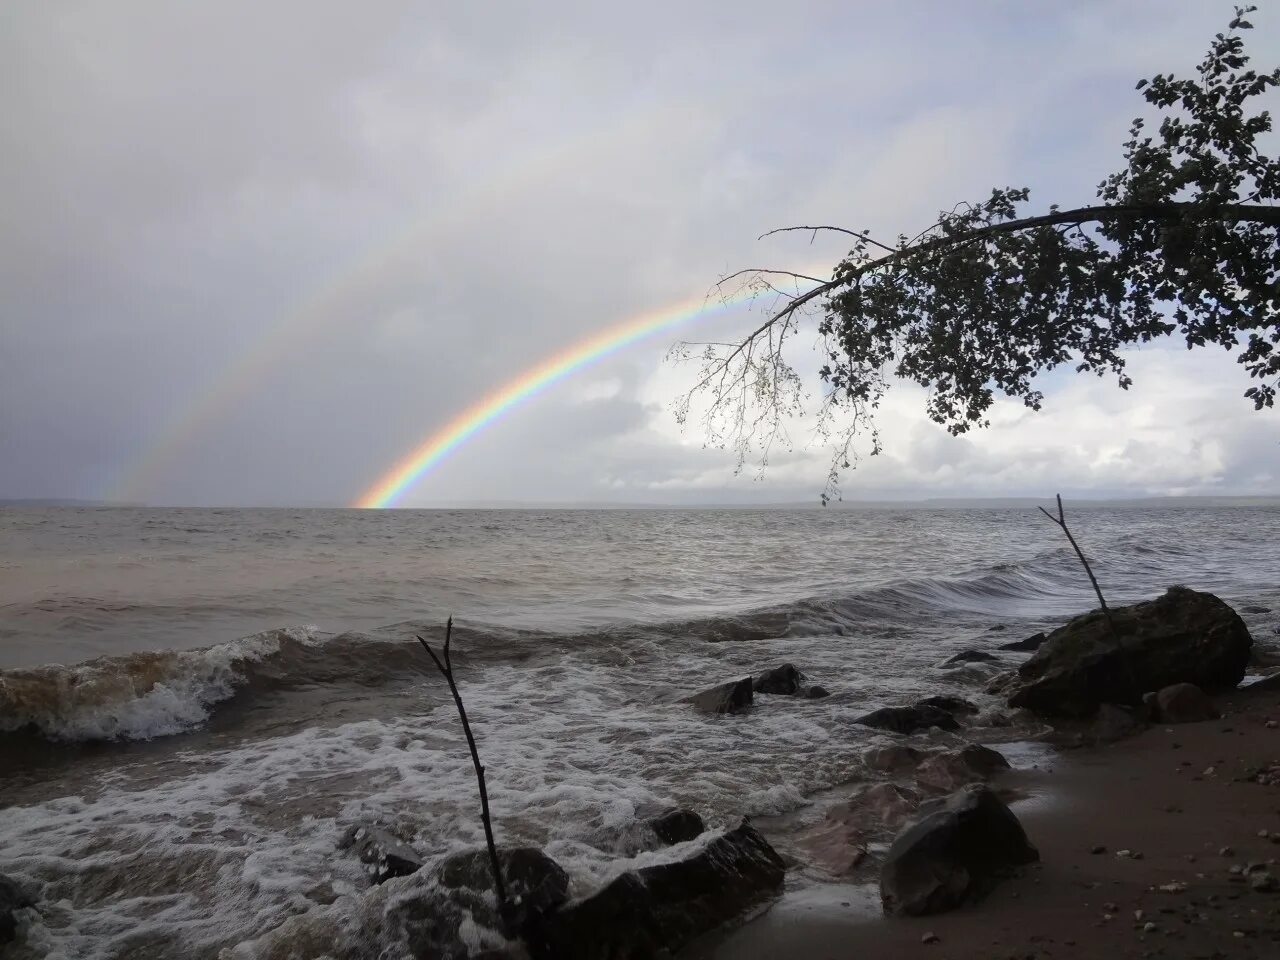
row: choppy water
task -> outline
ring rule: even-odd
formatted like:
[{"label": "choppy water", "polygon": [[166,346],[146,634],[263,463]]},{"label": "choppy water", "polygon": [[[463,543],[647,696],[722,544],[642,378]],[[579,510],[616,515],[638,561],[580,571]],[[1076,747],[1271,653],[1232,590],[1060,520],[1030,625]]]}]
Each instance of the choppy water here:
[{"label": "choppy water", "polygon": [[[958,692],[977,700],[989,668],[941,669],[939,661],[967,646],[989,650],[1092,606],[1091,591],[1057,529],[1032,510],[736,511],[422,511],[0,510],[0,698],[0,870],[37,888],[46,906],[18,957],[262,957],[267,936],[282,923],[355,938],[382,896],[334,843],[348,825],[373,819],[395,826],[431,856],[480,842],[470,761],[446,690],[412,636],[440,640],[445,617],[455,615],[455,662],[486,764],[500,840],[545,844],[583,893],[627,866],[599,837],[671,802],[696,808],[714,822],[801,810],[817,791],[864,776],[858,756],[878,735],[851,722],[865,711],[928,692]],[[1279,612],[1245,615],[1258,639],[1272,638],[1280,613],[1280,508],[1076,510],[1071,521],[1113,603],[1150,598],[1175,581],[1217,593],[1238,607],[1259,603]],[[764,697],[744,716],[705,718],[674,702],[681,694],[790,659],[835,694],[818,702]]]}]

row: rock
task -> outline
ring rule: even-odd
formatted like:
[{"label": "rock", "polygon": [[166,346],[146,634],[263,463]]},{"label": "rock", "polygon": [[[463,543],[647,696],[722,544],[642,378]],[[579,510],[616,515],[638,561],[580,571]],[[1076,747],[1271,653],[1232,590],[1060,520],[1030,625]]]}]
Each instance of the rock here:
[{"label": "rock", "polygon": [[1022,640],[1000,645],[998,649],[1007,651],[1026,652],[1036,651],[1043,645],[1047,638],[1042,631]]},{"label": "rock", "polygon": [[975,744],[969,744],[958,750],[941,751],[927,756],[917,771],[917,782],[922,788],[949,793],[973,783],[986,781],[999,772],[1009,769],[1010,765],[1003,755],[993,749]]},{"label": "rock", "polygon": [[1242,612],[1253,614],[1263,614],[1270,613],[1271,609],[1265,606],[1255,604],[1242,607]]},{"label": "rock", "polygon": [[1092,722],[1087,731],[1086,739],[1096,743],[1111,743],[1128,737],[1144,729],[1146,725],[1142,717],[1136,712],[1127,708],[1108,703],[1098,706]]},{"label": "rock", "polygon": [[956,666],[968,663],[998,661],[998,657],[984,651],[970,649],[962,651],[941,662],[938,666],[945,667]]},{"label": "rock", "polygon": [[905,745],[895,745],[869,749],[863,755],[863,761],[871,769],[889,773],[897,773],[907,770],[914,770],[925,756],[921,751]]},{"label": "rock", "polygon": [[752,682],[754,692],[767,694],[790,695],[795,695],[801,691],[807,679],[792,663],[785,663],[780,666],[768,670],[756,676]]},{"label": "rock", "polygon": [[657,816],[645,821],[647,825],[665,845],[670,845],[694,839],[705,831],[705,825],[701,817],[695,812],[679,808],[673,808]]},{"label": "rock", "polygon": [[974,785],[924,810],[922,817],[893,840],[880,872],[881,905],[888,914],[924,915],[941,912],[982,896],[1009,870],[1040,858],[1014,815],[988,788]]},{"label": "rock", "polygon": [[532,939],[533,955],[567,960],[640,960],[669,956],[697,936],[718,927],[780,891],[785,875],[785,864],[762,835],[744,821],[739,827],[716,838],[691,857],[671,863],[658,864],[622,874],[598,892],[567,905],[544,918]]},{"label": "rock", "polygon": [[1219,718],[1220,714],[1210,699],[1195,685],[1188,683],[1179,683],[1160,689],[1156,695],[1156,713],[1159,722],[1175,724],[1182,723],[1197,722]]},{"label": "rock", "polygon": [[911,734],[934,726],[946,730],[959,730],[959,724],[951,714],[935,707],[917,705],[906,707],[888,707],[879,709],[854,720],[855,723],[905,734]]},{"label": "rock", "polygon": [[955,715],[960,714],[977,714],[980,710],[975,704],[961,697],[950,695],[938,695],[924,698],[916,702],[917,706],[933,707]]},{"label": "rock", "polygon": [[352,850],[366,867],[373,884],[380,884],[393,877],[408,876],[423,867],[424,860],[413,847],[383,827],[372,825],[357,825],[348,829],[339,840],[338,848],[342,850]]},{"label": "rock", "polygon": [[753,703],[753,679],[748,677],[740,680],[728,682],[684,698],[680,702],[690,704],[699,711],[713,714],[736,713],[747,709]]},{"label": "rock", "polygon": [[17,911],[35,906],[35,898],[18,882],[0,873],[0,946],[12,942],[17,934]]},{"label": "rock", "polygon": [[[530,847],[499,848],[498,855],[507,896],[513,911],[512,919],[517,929],[524,930],[568,900],[569,876],[557,863],[538,848]],[[493,890],[492,870],[487,850],[480,849],[455,854],[446,858],[435,871],[437,883],[447,890],[487,894]]]},{"label": "rock", "polygon": [[1213,595],[1174,586],[1158,599],[1111,611],[1119,641],[1100,610],[1083,615],[1051,633],[1039,650],[1014,673],[998,680],[992,687],[1008,694],[1008,704],[1052,716],[1089,716],[1100,703],[1138,704],[1144,692],[1184,682],[1194,683],[1206,690],[1233,688],[1242,680],[1253,642],[1242,620],[1229,606]]},{"label": "rock", "polygon": [[814,684],[804,688],[801,694],[805,699],[818,699],[827,697],[831,695],[830,691],[818,684]]}]

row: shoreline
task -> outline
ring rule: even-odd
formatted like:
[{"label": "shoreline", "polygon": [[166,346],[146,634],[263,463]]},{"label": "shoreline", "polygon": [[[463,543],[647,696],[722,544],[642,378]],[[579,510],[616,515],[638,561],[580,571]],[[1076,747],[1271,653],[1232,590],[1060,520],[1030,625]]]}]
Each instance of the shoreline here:
[{"label": "shoreline", "polygon": [[1280,764],[1280,686],[1273,682],[1260,689],[1243,688],[1215,698],[1222,719],[1177,725],[1156,724],[1131,737],[1106,745],[1054,751],[1035,768],[1010,771],[991,785],[1023,795],[1011,806],[1041,854],[1041,862],[1000,883],[984,900],[947,913],[918,918],[884,917],[875,884],[832,884],[791,891],[742,926],[708,936],[681,952],[686,960],[945,958],[952,960],[1071,957],[1271,957],[1280,952],[1280,890],[1254,891],[1241,872],[1250,864],[1265,864],[1280,881],[1280,783],[1264,784],[1245,780],[1258,768]]}]

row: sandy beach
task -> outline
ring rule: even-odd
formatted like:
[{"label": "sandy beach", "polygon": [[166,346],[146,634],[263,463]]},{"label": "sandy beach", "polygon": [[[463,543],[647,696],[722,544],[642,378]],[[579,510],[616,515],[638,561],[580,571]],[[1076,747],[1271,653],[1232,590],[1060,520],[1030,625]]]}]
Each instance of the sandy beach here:
[{"label": "sandy beach", "polygon": [[1221,720],[1150,728],[1133,737],[1109,745],[1058,752],[1037,769],[1012,771],[994,785],[1026,795],[1011,805],[1041,853],[1041,863],[1002,883],[982,902],[953,912],[924,918],[886,918],[880,914],[874,886],[851,886],[786,896],[763,915],[725,936],[697,945],[688,955],[713,960],[936,958],[946,960],[1071,957],[1181,958],[1274,957],[1280,954],[1280,889],[1255,891],[1245,873],[1259,863],[1280,879],[1280,782],[1256,783],[1257,770],[1280,767],[1280,683],[1273,681],[1256,690],[1247,688],[1217,699]]}]

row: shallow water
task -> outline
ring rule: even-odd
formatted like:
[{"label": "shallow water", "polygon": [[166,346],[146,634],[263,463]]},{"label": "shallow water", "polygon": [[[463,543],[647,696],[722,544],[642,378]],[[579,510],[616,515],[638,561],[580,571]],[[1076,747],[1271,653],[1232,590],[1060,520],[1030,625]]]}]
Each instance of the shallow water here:
[{"label": "shallow water", "polygon": [[[469,758],[448,694],[413,635],[440,642],[444,618],[456,616],[454,659],[489,775],[500,840],[545,844],[584,893],[627,866],[608,844],[645,811],[678,802],[723,825],[746,813],[801,823],[826,789],[864,776],[858,756],[878,735],[851,722],[867,710],[929,692],[957,692],[976,700],[993,667],[939,668],[939,661],[966,646],[990,650],[1092,606],[1092,592],[1058,530],[1032,510],[464,511],[0,510],[0,684],[0,870],[37,886],[47,907],[19,957],[267,956],[270,932],[283,924],[360,937],[384,898],[334,842],[349,824],[376,819],[398,829],[431,857],[481,841]],[[1216,592],[1235,605],[1280,605],[1280,507],[1076,510],[1070,519],[1112,603],[1150,598],[1175,581]],[[748,715],[704,718],[673,702],[684,693],[790,659],[835,695],[817,702],[762,696]],[[1260,640],[1280,621],[1271,613],[1245,615]],[[792,881],[802,889],[825,878],[802,869]]]}]

